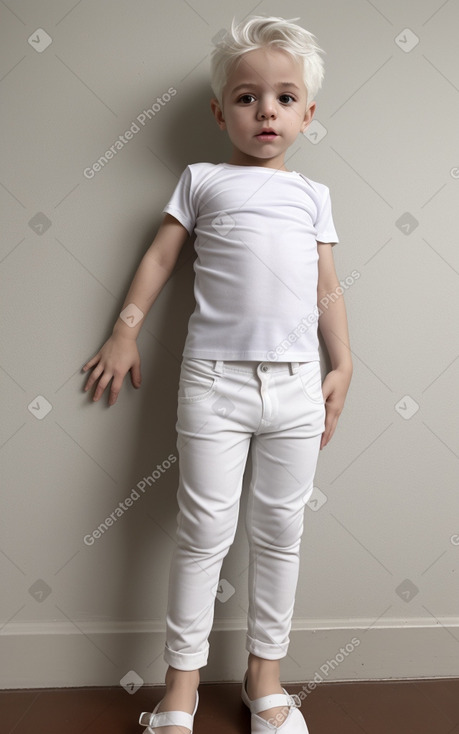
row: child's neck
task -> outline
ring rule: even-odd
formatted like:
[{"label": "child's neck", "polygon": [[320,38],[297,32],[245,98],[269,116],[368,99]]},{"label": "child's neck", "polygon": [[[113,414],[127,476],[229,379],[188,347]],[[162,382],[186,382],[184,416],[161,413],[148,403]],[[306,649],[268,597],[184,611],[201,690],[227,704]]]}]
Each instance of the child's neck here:
[{"label": "child's neck", "polygon": [[228,164],[238,166],[250,166],[270,168],[277,170],[285,171],[289,170],[285,166],[284,157],[280,156],[269,159],[263,159],[243,154],[239,151],[233,153],[230,160],[229,159]]}]

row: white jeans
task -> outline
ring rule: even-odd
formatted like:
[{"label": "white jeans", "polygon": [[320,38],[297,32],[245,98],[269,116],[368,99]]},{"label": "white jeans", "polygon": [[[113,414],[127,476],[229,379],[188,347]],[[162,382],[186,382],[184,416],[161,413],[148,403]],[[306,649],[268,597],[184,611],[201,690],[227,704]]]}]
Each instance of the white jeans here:
[{"label": "white jeans", "polygon": [[320,362],[283,362],[223,361],[183,358],[178,393],[177,447],[179,456],[179,478],[176,546],[170,568],[164,661],[181,670],[199,669],[207,664],[209,649],[208,637],[212,627],[221,566],[235,537],[244,469],[251,448],[252,470],[245,523],[249,546],[247,651],[267,659],[280,659],[287,654],[300,560],[299,555],[305,505],[312,492],[321,436],[324,430],[325,409],[321,386]]}]

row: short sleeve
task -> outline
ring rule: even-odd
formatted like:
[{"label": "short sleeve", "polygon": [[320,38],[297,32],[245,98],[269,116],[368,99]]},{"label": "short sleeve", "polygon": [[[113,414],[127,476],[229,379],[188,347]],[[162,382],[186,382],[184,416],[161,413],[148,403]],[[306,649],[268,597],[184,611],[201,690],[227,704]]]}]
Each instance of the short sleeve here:
[{"label": "short sleeve", "polygon": [[316,232],[316,241],[335,244],[339,242],[332,215],[330,192],[327,186],[324,185],[322,199],[318,212],[315,224]]},{"label": "short sleeve", "polygon": [[192,188],[192,176],[190,166],[188,166],[182,173],[171,198],[161,212],[168,213],[175,217],[187,230],[190,235],[193,232],[196,221],[197,215]]}]

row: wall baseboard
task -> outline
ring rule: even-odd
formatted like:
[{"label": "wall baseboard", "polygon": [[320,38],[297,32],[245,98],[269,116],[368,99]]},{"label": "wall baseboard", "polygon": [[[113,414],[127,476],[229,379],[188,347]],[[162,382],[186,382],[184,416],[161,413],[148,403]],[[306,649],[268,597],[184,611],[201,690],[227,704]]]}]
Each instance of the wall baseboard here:
[{"label": "wall baseboard", "polygon": [[[425,620],[379,620],[377,624],[370,620],[295,620],[291,630],[289,652],[280,664],[283,684],[303,682],[305,694],[323,682],[333,682],[459,677],[459,618],[445,618],[429,625]],[[0,634],[0,689],[98,686],[117,686],[124,679],[135,682],[137,674],[140,685],[162,685],[167,666],[163,659],[164,639],[164,625],[159,623],[116,623],[24,622],[7,624]],[[209,639],[210,649],[208,665],[201,669],[201,682],[220,681],[241,681],[246,667],[248,654],[245,648],[245,627],[240,620],[216,620]]]}]

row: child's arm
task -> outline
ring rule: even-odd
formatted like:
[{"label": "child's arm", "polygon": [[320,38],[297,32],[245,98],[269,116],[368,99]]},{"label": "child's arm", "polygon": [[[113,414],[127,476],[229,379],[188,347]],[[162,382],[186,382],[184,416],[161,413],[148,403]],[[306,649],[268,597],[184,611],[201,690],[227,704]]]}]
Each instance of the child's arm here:
[{"label": "child's arm", "polygon": [[325,378],[322,387],[326,409],[325,430],[322,436],[320,448],[322,449],[330,440],[335,430],[339,416],[343,409],[353,370],[344,297],[336,292],[340,284],[335,269],[331,243],[318,243],[319,262],[318,288],[319,328],[325,342],[331,361],[332,369]]},{"label": "child's arm", "polygon": [[83,366],[83,371],[94,368],[87,381],[84,390],[89,390],[98,378],[99,382],[93,397],[94,402],[99,400],[111,379],[113,379],[109,397],[109,405],[113,405],[116,401],[126,374],[130,369],[132,385],[137,388],[141,385],[140,360],[136,340],[147,313],[172,273],[181,248],[188,237],[188,230],[171,214],[166,214],[153,242],[143,257],[134,277],[123,305],[122,311],[129,305],[128,313],[143,315],[137,323],[137,317],[131,320],[136,326],[131,326],[119,317],[115,323],[111,337],[104,344],[96,355]]}]

